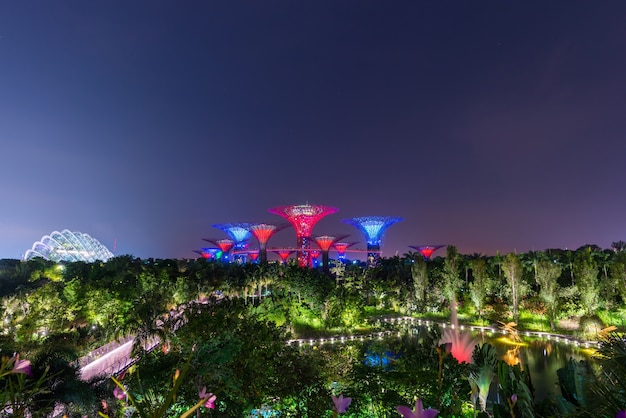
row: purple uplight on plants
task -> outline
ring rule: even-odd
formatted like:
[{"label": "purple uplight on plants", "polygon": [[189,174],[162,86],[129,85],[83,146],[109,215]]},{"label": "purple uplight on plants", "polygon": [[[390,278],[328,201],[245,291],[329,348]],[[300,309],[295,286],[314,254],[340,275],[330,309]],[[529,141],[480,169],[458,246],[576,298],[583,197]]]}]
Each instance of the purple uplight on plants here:
[{"label": "purple uplight on plants", "polygon": [[332,396],[332,398],[334,405],[335,412],[339,414],[347,412],[347,410],[350,404],[352,399],[348,397],[344,398],[342,394],[341,393],[339,397]]},{"label": "purple uplight on plants", "polygon": [[210,409],[214,409],[215,407],[216,396],[212,393],[207,393],[205,385],[198,393],[199,398],[205,400],[206,402],[202,405],[206,408]]},{"label": "purple uplight on plants", "polygon": [[415,406],[415,410],[411,410],[408,406],[397,406],[397,411],[405,418],[432,418],[436,417],[439,411],[435,409],[429,408],[424,411],[423,406],[421,399],[417,399]]},{"label": "purple uplight on plants", "polygon": [[20,360],[19,358],[19,354],[16,354],[13,359],[14,359],[13,367],[11,371],[11,373],[18,374],[25,374],[32,377],[31,364],[29,360]]},{"label": "purple uplight on plants", "polygon": [[113,391],[113,394],[115,398],[119,400],[123,400],[126,396],[125,392],[118,386],[116,386]]}]

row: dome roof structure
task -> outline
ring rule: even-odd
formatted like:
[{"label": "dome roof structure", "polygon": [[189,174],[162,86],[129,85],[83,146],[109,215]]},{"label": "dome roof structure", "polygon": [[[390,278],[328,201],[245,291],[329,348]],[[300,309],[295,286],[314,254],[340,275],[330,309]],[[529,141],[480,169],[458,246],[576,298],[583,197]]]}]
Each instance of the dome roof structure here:
[{"label": "dome roof structure", "polygon": [[76,231],[73,232],[66,229],[60,232],[55,231],[48,235],[43,236],[40,241],[35,242],[32,247],[25,254],[23,259],[28,260],[37,257],[56,262],[64,261],[71,262],[76,261],[93,262],[97,260],[106,261],[115,256],[108,249],[97,240],[87,234]]}]

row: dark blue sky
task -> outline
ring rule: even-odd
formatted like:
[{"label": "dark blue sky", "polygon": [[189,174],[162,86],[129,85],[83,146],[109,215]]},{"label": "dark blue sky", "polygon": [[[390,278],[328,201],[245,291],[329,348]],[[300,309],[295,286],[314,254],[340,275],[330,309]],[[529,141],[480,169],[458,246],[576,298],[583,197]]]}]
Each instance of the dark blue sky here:
[{"label": "dark blue sky", "polygon": [[[608,248],[612,241],[626,240],[626,115],[626,4],[622,1],[478,1],[310,1],[42,1],[0,1],[0,197],[0,258],[18,258],[42,235],[65,228],[89,233],[111,249],[141,257],[193,257],[206,237],[226,237],[210,224],[232,222],[279,222],[283,219],[266,211],[268,207],[309,202],[339,207],[340,211],[319,222],[314,234],[352,233],[350,240],[363,240],[359,232],[340,219],[369,215],[400,216],[406,220],[390,227],[383,242],[384,255],[403,254],[416,244],[455,244],[462,253],[574,248],[590,242]],[[295,244],[294,229],[286,229],[270,241],[270,246]]]}]

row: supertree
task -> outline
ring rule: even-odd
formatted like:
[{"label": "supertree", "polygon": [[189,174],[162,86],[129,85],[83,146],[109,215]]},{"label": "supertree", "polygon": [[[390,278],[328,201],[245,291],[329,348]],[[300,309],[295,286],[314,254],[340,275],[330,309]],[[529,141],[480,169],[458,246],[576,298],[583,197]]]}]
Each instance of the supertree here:
[{"label": "supertree", "polygon": [[281,259],[282,263],[282,264],[286,264],[288,258],[292,253],[296,252],[296,250],[286,249],[279,249],[277,250],[269,250],[276,253],[277,253]]},{"label": "supertree", "polygon": [[329,265],[329,251],[332,246],[338,241],[346,237],[348,235],[332,236],[325,235],[314,237],[313,239],[322,251],[322,259],[323,273],[330,274]]},{"label": "supertree", "polygon": [[317,267],[318,265],[318,259],[321,254],[321,251],[319,250],[310,250],[311,266],[313,267]]},{"label": "supertree", "polygon": [[333,245],[337,252],[338,252],[337,259],[343,261],[345,258],[345,254],[347,249],[357,244],[359,242],[353,242],[349,243],[343,242],[337,242]]},{"label": "supertree", "polygon": [[235,246],[235,241],[231,239],[220,239],[204,238],[203,240],[213,244],[220,248],[222,252],[222,260],[226,263],[230,261],[230,250]]},{"label": "supertree", "polygon": [[412,246],[408,246],[418,251],[424,258],[427,261],[429,261],[433,253],[437,250],[445,246],[443,245],[428,245]]},{"label": "supertree", "polygon": [[365,235],[367,243],[368,261],[368,265],[373,266],[380,255],[381,240],[386,229],[393,224],[401,221],[404,219],[397,217],[371,216],[359,217],[341,220],[342,222],[350,224],[358,228]]},{"label": "supertree", "polygon": [[212,224],[212,227],[222,230],[228,234],[235,242],[234,247],[234,257],[237,262],[241,263],[245,263],[245,255],[241,252],[246,249],[247,244],[246,241],[252,236],[248,228],[253,224],[242,222],[240,223]]},{"label": "supertree", "polygon": [[254,262],[256,262],[259,257],[259,252],[257,251],[250,251],[249,250],[248,255],[254,264]]},{"label": "supertree", "polygon": [[338,208],[319,205],[313,205],[305,204],[303,205],[280,206],[268,209],[269,212],[280,216],[286,219],[292,224],[296,232],[298,252],[298,263],[301,267],[310,266],[310,256],[309,252],[310,246],[310,239],[313,227],[319,220],[326,216],[337,212]]},{"label": "supertree", "polygon": [[218,258],[219,254],[222,251],[218,248],[210,248],[204,247],[206,248],[203,248],[199,251],[193,251],[199,254],[204,258],[210,260],[214,260]]},{"label": "supertree", "polygon": [[249,227],[249,231],[256,237],[259,243],[259,261],[263,263],[267,262],[267,243],[270,238],[277,232],[289,226],[287,223],[283,224],[275,225],[263,223],[258,224],[254,224]]}]

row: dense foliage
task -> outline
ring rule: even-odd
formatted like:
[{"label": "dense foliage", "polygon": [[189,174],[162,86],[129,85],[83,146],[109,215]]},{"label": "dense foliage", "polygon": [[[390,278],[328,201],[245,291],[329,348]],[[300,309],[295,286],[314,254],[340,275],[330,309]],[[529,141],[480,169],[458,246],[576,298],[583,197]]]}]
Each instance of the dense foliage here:
[{"label": "dense foliage", "polygon": [[[511,413],[509,401],[515,394],[515,416],[583,414],[593,407],[597,416],[610,416],[619,408],[625,408],[624,392],[607,390],[606,381],[626,383],[626,371],[611,365],[609,374],[602,366],[624,355],[623,340],[615,334],[598,332],[611,324],[623,331],[624,298],[626,294],[626,257],[622,251],[586,246],[576,251],[551,250],[491,257],[459,254],[453,246],[448,248],[445,256],[426,261],[417,252],[380,260],[374,269],[358,264],[335,266],[331,277],[318,270],[278,264],[227,264],[204,260],[143,260],[128,256],[116,257],[105,263],[53,263],[38,259],[28,261],[0,260],[0,309],[3,317],[0,339],[0,354],[5,357],[17,352],[33,361],[33,382],[39,382],[30,414],[44,416],[60,401],[68,416],[94,415],[98,411],[114,416],[130,405],[113,395],[114,383],[106,377],[85,382],[79,379],[79,358],[101,345],[127,335],[136,335],[136,362],[119,380],[137,404],[165,405],[169,416],[178,416],[197,403],[203,387],[216,396],[215,409],[201,407],[196,411],[207,416],[246,416],[263,411],[290,416],[322,417],[332,410],[330,396],[343,393],[354,398],[348,416],[397,416],[396,405],[413,405],[418,398],[445,416],[471,416],[473,407],[501,417]],[[367,316],[400,314],[449,318],[451,302],[455,303],[462,319],[482,324],[518,322],[523,328],[566,331],[565,323],[581,324],[572,331],[586,338],[605,338],[599,368],[573,363],[571,375],[586,376],[578,395],[547,405],[534,405],[531,384],[522,370],[501,362],[487,361],[489,350],[483,347],[474,353],[477,360],[472,367],[447,354],[437,330],[418,336],[405,331],[398,339],[331,346],[288,344],[288,340],[370,332],[374,330]],[[498,380],[502,403],[480,401],[478,387]],[[610,398],[602,404],[580,401],[585,390]],[[170,398],[174,371],[185,370],[184,380]],[[158,349],[145,351],[141,345],[158,337]],[[7,374],[2,383],[6,391],[13,375]]]}]

